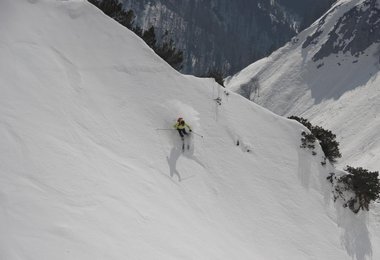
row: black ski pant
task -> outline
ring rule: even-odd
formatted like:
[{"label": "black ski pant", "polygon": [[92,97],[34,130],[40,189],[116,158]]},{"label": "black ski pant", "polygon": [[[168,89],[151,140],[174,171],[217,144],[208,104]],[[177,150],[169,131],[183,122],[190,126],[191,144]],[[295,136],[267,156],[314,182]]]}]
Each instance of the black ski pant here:
[{"label": "black ski pant", "polygon": [[188,134],[185,129],[177,129],[178,132],[182,139],[184,138],[184,135],[188,135]]}]

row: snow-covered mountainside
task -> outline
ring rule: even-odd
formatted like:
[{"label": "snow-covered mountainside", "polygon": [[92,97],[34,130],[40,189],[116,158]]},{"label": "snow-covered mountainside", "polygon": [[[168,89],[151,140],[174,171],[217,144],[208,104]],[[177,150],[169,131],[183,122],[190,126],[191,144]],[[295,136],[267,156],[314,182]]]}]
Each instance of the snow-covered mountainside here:
[{"label": "snow-covered mountainside", "polygon": [[380,0],[342,0],[314,24],[272,55],[253,64],[229,79],[227,85],[232,89],[280,115],[295,115],[307,118],[316,124],[331,130],[336,134],[341,145],[343,157],[340,161],[340,166],[350,165],[367,167],[373,170],[380,170],[380,71]]},{"label": "snow-covered mountainside", "polygon": [[[306,129],[297,122],[280,117],[234,93],[228,95],[211,80],[181,75],[160,59],[135,35],[106,16],[85,0],[1,0],[0,5],[0,133],[0,260],[78,259],[82,260],[145,259],[361,259],[380,257],[380,213],[378,208],[356,215],[331,200],[331,188],[325,177],[334,169],[320,165],[322,157],[320,146],[315,157],[300,147],[300,133]],[[188,140],[191,148],[182,153],[179,135],[173,130],[155,130],[159,128],[171,129],[177,116],[183,116],[196,132]],[[221,106],[213,100],[220,94]]]},{"label": "snow-covered mountainside", "polygon": [[146,29],[153,25],[160,39],[167,30],[170,36],[175,42],[176,46],[184,52],[184,65],[183,72],[194,75],[205,75],[209,69],[223,69],[229,74],[235,73],[251,63],[265,56],[282,46],[294,36],[302,26],[308,26],[328,9],[335,0],[270,0],[233,0],[146,0],[123,0],[125,7],[134,10],[137,16],[136,23]]}]

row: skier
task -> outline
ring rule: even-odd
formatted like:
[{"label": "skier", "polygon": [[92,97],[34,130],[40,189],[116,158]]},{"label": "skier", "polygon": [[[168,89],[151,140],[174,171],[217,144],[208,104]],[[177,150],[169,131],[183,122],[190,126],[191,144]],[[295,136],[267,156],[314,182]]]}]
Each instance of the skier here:
[{"label": "skier", "polygon": [[191,133],[192,131],[191,127],[187,124],[185,123],[184,119],[180,117],[177,121],[175,125],[173,126],[178,132],[181,137],[182,140],[184,140],[184,135],[188,135],[188,133],[186,131],[186,127],[188,128]]}]

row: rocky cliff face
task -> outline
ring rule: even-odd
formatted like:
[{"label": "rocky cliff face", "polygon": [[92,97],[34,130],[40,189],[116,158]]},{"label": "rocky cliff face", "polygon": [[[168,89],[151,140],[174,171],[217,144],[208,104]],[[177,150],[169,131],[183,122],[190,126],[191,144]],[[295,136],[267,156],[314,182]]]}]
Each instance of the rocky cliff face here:
[{"label": "rocky cliff face", "polygon": [[[357,57],[365,51],[372,44],[380,42],[380,0],[366,0],[361,4],[353,8],[340,17],[334,27],[329,33],[329,38],[322,46],[318,52],[314,55],[313,60],[317,61],[334,54],[350,52],[350,54]],[[307,48],[311,44],[318,44],[318,38],[322,33],[326,15],[320,22],[319,28],[310,36],[307,38],[302,47]]]},{"label": "rocky cliff face", "polygon": [[124,0],[125,9],[133,9],[137,16],[136,22],[143,28],[147,28],[153,25],[157,30],[159,40],[167,31],[170,38],[174,39],[177,47],[183,50],[185,58],[183,72],[198,75],[205,74],[210,68],[219,68],[228,74],[236,72],[254,61],[267,55],[285,43],[301,29],[328,9],[333,0],[322,0],[318,1],[306,0],[295,0],[291,1],[279,0],[237,0],[233,1],[223,0]]}]

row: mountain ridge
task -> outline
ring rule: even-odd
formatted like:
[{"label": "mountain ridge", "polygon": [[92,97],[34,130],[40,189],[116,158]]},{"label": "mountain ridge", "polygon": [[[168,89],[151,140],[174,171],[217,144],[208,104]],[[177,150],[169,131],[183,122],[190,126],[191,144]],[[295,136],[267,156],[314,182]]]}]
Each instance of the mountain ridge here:
[{"label": "mountain ridge", "polygon": [[[378,120],[376,114],[378,110],[378,78],[380,65],[378,51],[380,46],[376,39],[370,44],[366,43],[367,48],[359,54],[354,50],[353,56],[348,48],[355,45],[356,38],[346,42],[337,55],[333,49],[322,46],[331,45],[330,35],[336,31],[336,24],[341,22],[343,18],[349,16],[351,12],[362,8],[375,1],[339,1],[325,16],[297,36],[289,43],[269,57],[251,65],[233,77],[229,77],[227,85],[232,89],[242,93],[242,87],[252,85],[252,78],[260,78],[259,82],[260,96],[254,93],[249,93],[245,96],[278,114],[286,116],[295,115],[307,118],[316,124],[323,126],[337,134],[339,142],[341,142],[343,158],[340,162],[340,167],[350,164],[365,166],[375,170],[380,167],[377,161],[377,155],[379,138],[375,130],[378,126]],[[372,24],[377,22],[373,19],[369,25],[364,28],[361,24],[357,26],[369,32]],[[351,30],[346,30],[346,35],[352,35],[351,32],[355,32],[357,27],[350,26]],[[321,60],[314,57],[321,57],[321,53],[330,54]],[[372,12],[373,16],[379,18],[376,12]],[[361,13],[368,16],[369,12]],[[355,46],[362,46],[361,42]]]}]

